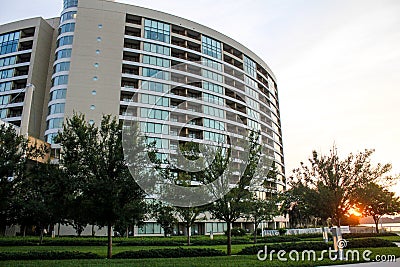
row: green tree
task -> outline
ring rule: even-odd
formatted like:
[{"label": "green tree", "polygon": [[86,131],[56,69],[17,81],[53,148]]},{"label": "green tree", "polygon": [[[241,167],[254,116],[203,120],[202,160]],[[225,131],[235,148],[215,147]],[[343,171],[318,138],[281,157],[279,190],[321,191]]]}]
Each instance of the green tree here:
[{"label": "green tree", "polygon": [[374,166],[369,162],[374,150],[366,150],[357,154],[350,154],[345,158],[342,161],[337,154],[336,147],[333,147],[329,155],[320,155],[314,151],[312,157],[309,161],[309,165],[302,163],[300,168],[294,170],[291,178],[290,185],[297,188],[298,191],[304,190],[301,192],[303,203],[307,203],[310,212],[316,217],[320,218],[324,221],[331,217],[333,224],[340,225],[343,218],[349,211],[351,207],[351,201],[356,189],[361,187],[365,184],[378,181],[387,182],[392,178],[383,176],[391,169],[391,164],[378,164]]},{"label": "green tree", "polygon": [[253,196],[253,197],[249,202],[249,208],[247,212],[247,217],[253,222],[254,226],[254,243],[257,244],[257,229],[260,223],[264,221],[269,221],[273,219],[273,217],[279,214],[278,203],[278,196],[267,198],[269,199],[261,199],[257,196]]},{"label": "green tree", "polygon": [[190,246],[191,244],[191,228],[194,224],[198,218],[203,209],[198,207],[176,207],[175,210],[180,220],[184,223],[186,231],[187,241],[187,245]]},{"label": "green tree", "polygon": [[360,208],[364,216],[371,216],[374,221],[377,233],[379,233],[379,227],[378,229],[379,220],[385,215],[393,215],[400,212],[400,198],[395,196],[395,193],[389,191],[383,187],[375,183],[370,183],[365,186],[356,190],[356,194],[355,199],[356,206]]},{"label": "green tree", "polygon": [[108,115],[104,115],[99,128],[86,122],[84,116],[75,114],[73,117],[67,120],[62,133],[59,134],[58,139],[62,148],[62,165],[68,174],[80,180],[76,189],[76,197],[81,197],[85,198],[87,205],[84,205],[88,216],[98,225],[107,227],[108,244],[107,257],[112,258],[112,229],[121,217],[125,216],[130,210],[132,203],[140,203],[144,198],[144,193],[139,187],[129,172],[127,165],[124,159],[122,144],[122,123]]},{"label": "green tree", "polygon": [[0,235],[4,235],[5,233],[6,226],[17,222],[17,215],[14,206],[15,199],[17,196],[17,190],[16,185],[23,180],[27,172],[28,163],[32,160],[43,158],[47,151],[45,146],[37,144],[36,142],[30,143],[27,138],[19,134],[13,125],[4,123],[0,123]]},{"label": "green tree", "polygon": [[18,222],[26,222],[36,226],[39,231],[39,243],[42,244],[44,230],[53,225],[61,220],[62,213],[58,211],[63,209],[60,202],[63,193],[58,186],[62,178],[59,174],[58,166],[48,163],[37,163],[30,167],[26,176],[17,182],[15,188],[17,193],[13,201],[13,207],[17,212],[16,217]]},{"label": "green tree", "polygon": [[[215,218],[225,222],[227,225],[227,254],[231,256],[231,237],[232,223],[242,217],[246,216],[252,198],[252,194],[249,190],[250,183],[256,173],[261,154],[261,149],[262,147],[259,141],[260,133],[251,132],[248,138],[249,142],[248,152],[249,150],[248,160],[245,171],[239,179],[238,183],[225,195],[221,198],[208,206],[207,208]],[[230,148],[226,154],[222,146],[218,148],[218,149],[212,166],[206,171],[205,176],[207,182],[214,181],[216,177],[219,177],[227,169],[227,165],[230,160]]]},{"label": "green tree", "polygon": [[168,237],[167,236],[172,234],[173,232],[174,227],[177,223],[178,222],[176,217],[175,216],[175,211],[174,207],[171,206],[161,202],[154,202],[152,208],[153,212],[152,212],[154,217],[156,221],[161,227],[164,231],[164,237]]}]

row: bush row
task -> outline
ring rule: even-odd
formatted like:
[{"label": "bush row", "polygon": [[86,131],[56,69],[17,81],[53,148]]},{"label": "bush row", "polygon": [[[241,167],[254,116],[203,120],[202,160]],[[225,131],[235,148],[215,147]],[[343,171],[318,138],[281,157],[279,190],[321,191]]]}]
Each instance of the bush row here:
[{"label": "bush row", "polygon": [[210,249],[190,249],[176,248],[174,249],[162,249],[148,250],[130,251],[120,252],[113,256],[113,258],[120,259],[129,259],[150,258],[170,258],[193,257],[197,257],[220,256],[225,256],[226,254],[220,250]]},{"label": "bush row", "polygon": [[377,247],[397,247],[394,243],[387,240],[376,238],[359,238],[355,239],[347,240],[348,242],[346,248],[358,248]]},{"label": "bush row", "polygon": [[397,234],[393,233],[346,233],[342,235],[344,239],[357,238],[377,237],[393,236],[397,236]]},{"label": "bush row", "polygon": [[87,252],[68,251],[62,252],[47,251],[49,252],[42,251],[44,252],[14,252],[6,253],[4,252],[0,253],[0,261],[11,260],[54,260],[75,259],[100,259],[101,257],[95,253]]}]

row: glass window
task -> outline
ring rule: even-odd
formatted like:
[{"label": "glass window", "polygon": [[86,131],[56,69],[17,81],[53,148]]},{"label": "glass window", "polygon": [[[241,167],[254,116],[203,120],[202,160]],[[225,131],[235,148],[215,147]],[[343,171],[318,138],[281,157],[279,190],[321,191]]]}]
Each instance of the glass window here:
[{"label": "glass window", "polygon": [[202,64],[205,66],[212,68],[219,71],[222,71],[222,64],[210,59],[204,58],[202,60]]},{"label": "glass window", "polygon": [[206,118],[203,119],[204,127],[209,128],[220,130],[224,131],[225,129],[224,123],[219,121],[214,120]]},{"label": "glass window", "polygon": [[168,47],[156,44],[148,43],[145,42],[144,45],[143,50],[149,52],[170,56],[170,48]]},{"label": "glass window", "polygon": [[91,105],[90,108],[90,110],[95,110],[96,109],[95,105]]},{"label": "glass window", "polygon": [[208,82],[203,81],[203,88],[210,91],[221,94],[223,94],[223,87],[219,85],[218,85]]},{"label": "glass window", "polygon": [[166,84],[150,81],[142,81],[142,84],[141,89],[146,90],[158,92],[162,92],[165,93],[169,92],[170,88],[170,86]]},{"label": "glass window", "polygon": [[257,70],[256,63],[246,56],[244,56],[244,69],[246,73],[255,78],[257,78]]},{"label": "glass window", "polygon": [[222,75],[216,73],[208,70],[202,69],[202,76],[208,79],[214,80],[215,81],[222,82],[223,80],[223,79]]},{"label": "glass window", "polygon": [[169,120],[169,112],[167,111],[155,109],[141,108],[141,116],[142,118],[146,118],[162,120]]},{"label": "glass window", "polygon": [[61,129],[63,125],[63,117],[61,118],[57,118],[51,119],[47,121],[47,130],[52,129]]},{"label": "glass window", "polygon": [[161,226],[159,224],[151,222],[146,222],[148,223],[144,223],[142,227],[138,229],[138,232],[141,234],[162,234],[163,232]]},{"label": "glass window", "polygon": [[211,94],[203,93],[203,100],[207,102],[213,103],[218,105],[222,105],[224,104],[224,100],[223,98],[212,95]]},{"label": "glass window", "polygon": [[14,69],[8,69],[0,71],[0,79],[5,79],[13,77],[14,73]]},{"label": "glass window", "polygon": [[18,32],[10,32],[12,33],[8,33],[1,35],[0,36],[0,55],[16,52],[18,50],[18,46],[20,33]]},{"label": "glass window", "polygon": [[248,97],[246,97],[246,101],[248,105],[256,110],[259,110],[259,103],[257,101],[252,99]]},{"label": "glass window", "polygon": [[68,24],[64,24],[59,27],[58,32],[59,35],[67,32],[74,32],[75,28],[75,23],[66,23]]},{"label": "glass window", "polygon": [[215,58],[220,59],[222,58],[222,47],[221,43],[211,38],[206,36],[202,36],[202,52],[207,55],[211,56]]},{"label": "glass window", "polygon": [[145,133],[165,134],[169,134],[169,127],[170,126],[161,124],[146,122],[141,122],[141,131]]},{"label": "glass window", "polygon": [[52,83],[52,87],[60,85],[68,84],[68,75],[61,75],[59,76],[58,76],[54,78],[53,77]]},{"label": "glass window", "polygon": [[216,133],[212,132],[204,131],[204,139],[206,140],[222,143],[226,142],[225,141],[225,135],[223,134]]},{"label": "glass window", "polygon": [[63,50],[59,50],[56,54],[55,60],[58,60],[64,58],[70,58],[72,53],[72,49],[61,49]]},{"label": "glass window", "polygon": [[203,112],[208,115],[221,118],[224,118],[224,111],[221,109],[216,108],[208,106],[203,106]]},{"label": "glass window", "polygon": [[50,93],[50,101],[60,99],[65,99],[66,97],[66,91],[68,90],[64,89],[61,89],[53,91]]},{"label": "glass window", "polygon": [[69,71],[70,67],[70,62],[63,62],[56,64],[53,68],[53,73],[55,73],[63,71]]},{"label": "glass window", "polygon": [[78,5],[78,0],[64,0],[64,9],[65,9],[73,7],[77,7]]},{"label": "glass window", "polygon": [[60,21],[60,23],[64,23],[62,22],[73,19],[77,18],[76,17],[76,13],[78,12],[74,11],[70,11],[70,12],[65,13],[61,16]]},{"label": "glass window", "polygon": [[0,92],[10,91],[12,87],[12,82],[3,82],[5,83],[0,83]]},{"label": "glass window", "polygon": [[152,77],[158,79],[169,80],[169,72],[159,70],[155,69],[147,68],[142,68],[143,76],[148,77]]},{"label": "glass window", "polygon": [[65,105],[65,103],[59,103],[51,105],[49,107],[49,115],[61,113],[64,113]]},{"label": "glass window", "polygon": [[160,22],[153,20],[145,19],[145,29],[144,27],[145,33],[145,38],[159,41],[167,43],[170,43],[170,26],[171,25]]},{"label": "glass window", "polygon": [[9,103],[10,99],[10,95],[2,95],[4,96],[0,96],[0,105],[7,105]]},{"label": "glass window", "polygon": [[13,57],[8,57],[0,59],[0,67],[8,66],[10,65],[14,65],[16,62],[16,56],[11,56]]},{"label": "glass window", "polygon": [[155,147],[159,149],[168,149],[169,147],[169,143],[168,139],[164,139],[151,137],[147,137],[146,140],[148,145],[155,143]]},{"label": "glass window", "polygon": [[55,133],[50,133],[52,134],[48,134],[46,137],[46,142],[52,144],[54,144],[54,138],[59,134]]},{"label": "glass window", "polygon": [[259,123],[255,121],[248,119],[247,121],[247,125],[253,129],[257,130],[261,130],[261,127]]},{"label": "glass window", "polygon": [[250,86],[254,88],[257,88],[257,82],[254,80],[245,75],[245,83]]},{"label": "glass window", "polygon": [[74,36],[72,35],[68,36],[64,36],[58,39],[57,42],[57,47],[60,47],[66,45],[70,45],[74,42],[73,41]]},{"label": "glass window", "polygon": [[92,90],[92,92],[91,92],[93,96],[97,95],[97,91],[96,90]]},{"label": "glass window", "polygon": [[171,67],[170,66],[170,60],[162,58],[152,56],[144,55],[143,56],[143,63],[146,64],[162,67],[167,68]]},{"label": "glass window", "polygon": [[168,107],[169,105],[169,98],[156,96],[153,95],[141,94],[141,103],[153,105]]}]

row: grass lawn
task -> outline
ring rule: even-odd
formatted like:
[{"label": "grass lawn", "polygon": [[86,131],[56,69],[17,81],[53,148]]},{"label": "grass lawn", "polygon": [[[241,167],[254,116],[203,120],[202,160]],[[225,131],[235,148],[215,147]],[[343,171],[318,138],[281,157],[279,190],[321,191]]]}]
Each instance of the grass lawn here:
[{"label": "grass lawn", "polygon": [[[142,259],[122,260],[118,259],[112,260],[73,260],[31,261],[6,261],[0,262],[1,266],[59,266],[73,267],[78,266],[147,266],[156,267],[161,266],[165,267],[192,266],[224,266],[228,267],[237,266],[302,266],[315,266],[343,264],[349,263],[351,262],[346,262],[332,261],[328,259],[324,259],[323,261],[310,262],[306,261],[292,262],[281,262],[276,259],[271,262],[269,261],[259,261],[255,255],[246,256],[240,255],[242,256],[234,256],[194,258],[160,259]],[[396,257],[400,257],[400,248],[369,248],[373,253],[369,258],[374,259],[376,255],[395,255]],[[365,250],[364,248],[359,251]]]},{"label": "grass lawn", "polygon": [[386,240],[393,242],[400,242],[400,236],[385,236],[383,237],[376,237],[378,238]]},{"label": "grass lawn", "polygon": [[[107,246],[13,246],[11,247],[0,247],[0,252],[23,252],[48,251],[71,251],[88,252],[92,252],[102,256],[106,257],[107,253]],[[155,249],[176,248],[179,246],[117,246],[113,246],[113,254],[125,251],[150,250]],[[211,248],[219,250],[226,252],[226,245],[214,245],[212,246],[189,246],[191,247],[184,246],[180,247],[187,248]],[[253,246],[255,244],[241,244],[239,245],[232,245],[232,253],[235,254],[242,250],[244,248],[249,246]]]}]

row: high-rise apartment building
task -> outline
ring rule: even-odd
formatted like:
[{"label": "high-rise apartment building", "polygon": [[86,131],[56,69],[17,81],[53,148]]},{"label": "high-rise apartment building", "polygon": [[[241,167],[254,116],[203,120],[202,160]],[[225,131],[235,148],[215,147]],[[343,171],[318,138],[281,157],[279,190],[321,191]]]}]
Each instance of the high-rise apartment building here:
[{"label": "high-rise apartment building", "polygon": [[[278,93],[276,78],[267,64],[249,49],[232,39],[212,29],[185,19],[157,11],[107,0],[64,0],[64,8],[60,17],[49,19],[36,18],[0,25],[0,114],[2,119],[23,128],[27,133],[51,143],[54,150],[60,147],[53,142],[53,137],[61,130],[63,121],[75,112],[84,113],[89,122],[98,124],[104,114],[112,114],[125,121],[135,117],[141,122],[141,129],[156,145],[162,158],[175,151],[179,142],[217,142],[225,140],[226,134],[251,129],[260,131],[265,154],[272,158],[280,175],[278,180],[267,181],[265,191],[271,193],[282,190],[286,187]],[[206,223],[200,232],[209,232],[214,228]],[[156,233],[154,224],[152,229],[142,233]],[[274,226],[285,221],[282,217]]]}]

